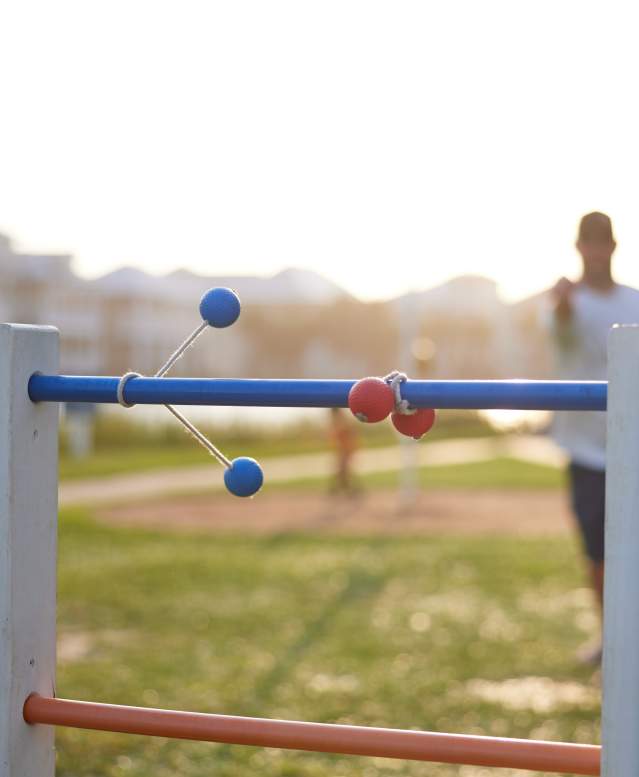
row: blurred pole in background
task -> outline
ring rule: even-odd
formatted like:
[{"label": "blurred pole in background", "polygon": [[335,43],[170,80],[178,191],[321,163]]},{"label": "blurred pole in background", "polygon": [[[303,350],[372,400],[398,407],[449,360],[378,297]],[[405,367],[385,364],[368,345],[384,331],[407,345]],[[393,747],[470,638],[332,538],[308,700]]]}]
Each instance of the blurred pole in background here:
[{"label": "blurred pole in background", "polygon": [[93,431],[96,407],[93,403],[70,402],[65,404],[65,427],[67,438],[67,448],[69,456],[74,459],[83,459],[89,456],[93,450]]},{"label": "blurred pole in background", "polygon": [[[409,378],[415,378],[415,362],[412,345],[417,336],[419,319],[416,301],[413,297],[409,296],[403,300],[399,309],[398,331],[399,335],[398,353],[399,363],[397,368],[407,374]],[[401,468],[399,474],[399,503],[398,508],[401,513],[411,508],[416,502],[418,495],[417,468],[417,450],[415,441],[400,434]]]}]

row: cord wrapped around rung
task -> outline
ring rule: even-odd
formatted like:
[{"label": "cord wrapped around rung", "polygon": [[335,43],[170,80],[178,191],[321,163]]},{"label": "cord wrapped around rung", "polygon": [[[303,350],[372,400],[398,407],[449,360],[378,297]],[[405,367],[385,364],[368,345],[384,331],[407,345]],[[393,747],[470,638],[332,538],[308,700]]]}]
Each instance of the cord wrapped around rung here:
[{"label": "cord wrapped around rung", "polygon": [[[260,489],[263,483],[263,472],[258,462],[249,457],[239,457],[233,460],[228,459],[196,426],[171,404],[165,404],[166,408],[199,443],[225,468],[224,481],[228,490],[236,496],[251,497]],[[240,300],[233,290],[219,287],[208,290],[202,298],[199,306],[200,314],[203,320],[170,356],[153,377],[163,378],[175,364],[208,327],[225,328],[233,324],[239,316],[241,309]],[[120,378],[117,387],[117,399],[120,405],[126,408],[132,408],[136,404],[126,399],[126,388],[131,381],[141,377],[140,373],[129,371]]]}]

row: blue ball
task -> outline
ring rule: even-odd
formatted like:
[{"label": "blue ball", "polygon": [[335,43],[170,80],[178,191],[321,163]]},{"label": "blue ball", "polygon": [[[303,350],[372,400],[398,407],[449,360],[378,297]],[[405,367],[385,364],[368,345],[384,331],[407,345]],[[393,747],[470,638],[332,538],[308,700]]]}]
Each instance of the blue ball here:
[{"label": "blue ball", "polygon": [[240,314],[241,306],[239,298],[234,291],[228,288],[221,287],[217,287],[207,291],[203,296],[200,302],[199,309],[202,319],[212,326],[218,328],[224,328],[230,326],[236,321]]},{"label": "blue ball", "polygon": [[252,458],[246,457],[240,457],[233,460],[231,468],[227,468],[224,474],[224,480],[227,490],[236,496],[247,497],[254,495],[261,487],[263,483],[263,472],[258,462]]}]

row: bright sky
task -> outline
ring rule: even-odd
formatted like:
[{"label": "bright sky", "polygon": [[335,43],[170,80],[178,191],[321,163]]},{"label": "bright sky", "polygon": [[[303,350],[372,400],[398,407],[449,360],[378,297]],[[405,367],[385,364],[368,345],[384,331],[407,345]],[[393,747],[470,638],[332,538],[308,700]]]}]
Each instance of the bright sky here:
[{"label": "bright sky", "polygon": [[268,0],[111,0],[107,2],[6,0],[0,15],[0,89],[3,119],[0,123],[0,230],[9,233],[23,251],[71,251],[81,274],[97,275],[126,262],[157,273],[183,266],[205,273],[272,273],[291,265],[322,272],[365,299],[431,286],[454,275],[471,272],[493,276],[508,299],[529,294],[578,267],[572,244],[576,222],[582,213],[597,208],[611,213],[618,233],[618,279],[639,285],[639,115],[636,96],[639,61],[634,3],[579,0],[482,1]]}]

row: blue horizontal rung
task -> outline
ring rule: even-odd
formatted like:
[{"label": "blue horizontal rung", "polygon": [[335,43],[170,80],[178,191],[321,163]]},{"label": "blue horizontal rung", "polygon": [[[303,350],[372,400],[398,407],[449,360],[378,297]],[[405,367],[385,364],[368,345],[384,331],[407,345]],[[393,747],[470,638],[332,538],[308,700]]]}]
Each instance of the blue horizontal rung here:
[{"label": "blue horizontal rung", "polygon": [[[126,401],[133,404],[153,404],[329,408],[346,407],[349,392],[355,380],[320,380],[169,378],[135,377],[127,381],[124,394]],[[607,399],[607,383],[603,381],[535,381],[515,380],[493,381],[432,381],[410,380],[401,385],[402,396],[413,406],[440,409],[492,409],[605,411]],[[117,403],[118,377],[69,376],[35,374],[29,381],[29,396],[34,401],[108,403]]]}]

